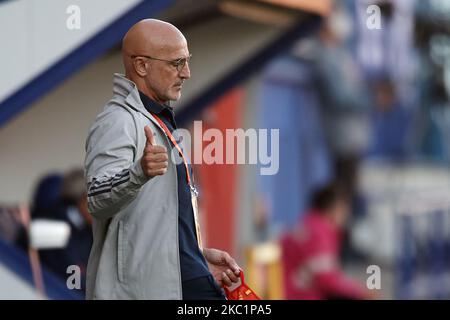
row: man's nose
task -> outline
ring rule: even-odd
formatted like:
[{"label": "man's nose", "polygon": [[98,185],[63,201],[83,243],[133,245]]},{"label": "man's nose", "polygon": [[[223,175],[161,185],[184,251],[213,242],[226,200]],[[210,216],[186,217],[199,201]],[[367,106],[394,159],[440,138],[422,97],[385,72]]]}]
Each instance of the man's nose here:
[{"label": "man's nose", "polygon": [[186,63],[182,69],[180,73],[180,77],[184,79],[189,79],[190,77],[190,71],[189,62],[186,62]]}]

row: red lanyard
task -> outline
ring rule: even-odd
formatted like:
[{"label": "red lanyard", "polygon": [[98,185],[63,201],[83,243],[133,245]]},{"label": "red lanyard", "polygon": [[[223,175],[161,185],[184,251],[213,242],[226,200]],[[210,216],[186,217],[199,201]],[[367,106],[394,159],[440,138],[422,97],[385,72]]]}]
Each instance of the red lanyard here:
[{"label": "red lanyard", "polygon": [[191,197],[195,226],[198,245],[201,251],[203,247],[202,244],[200,227],[198,219],[198,212],[197,199],[198,193],[193,183],[193,176],[192,179],[192,184],[191,182],[191,178],[187,161],[183,153],[181,148],[176,141],[174,137],[163,121],[159,117],[152,113],[154,117],[158,122],[164,131],[166,135],[177,149],[181,156],[183,160],[186,171],[187,182],[191,190]]},{"label": "red lanyard", "polygon": [[[170,131],[162,120],[157,116],[153,113],[152,114],[158,122],[163,129],[166,135],[177,149],[181,156],[182,157],[186,172],[187,180],[188,185],[189,185],[194,192],[196,192],[192,182],[192,185],[191,182],[191,177],[189,172],[189,168],[185,157],[180,146],[178,144],[176,140]],[[193,183],[193,178],[192,181]]]}]

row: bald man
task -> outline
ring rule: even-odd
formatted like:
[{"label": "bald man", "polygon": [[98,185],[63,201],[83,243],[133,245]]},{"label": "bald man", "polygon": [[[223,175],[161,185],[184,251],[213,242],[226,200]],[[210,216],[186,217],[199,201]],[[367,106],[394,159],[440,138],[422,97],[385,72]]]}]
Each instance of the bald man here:
[{"label": "bald man", "polygon": [[[215,249],[203,248],[196,216],[196,195],[192,169],[185,159],[175,131],[177,127],[169,102],[180,98],[183,84],[190,76],[189,61],[190,55],[185,37],[175,26],[162,21],[147,18],[135,24],[124,37],[122,47],[125,75],[114,74],[113,97],[98,116],[90,129],[86,143],[86,154],[85,165],[88,193],[88,208],[93,217],[94,240],[87,269],[87,299],[225,299],[221,286],[237,282],[240,270],[235,261],[225,252]],[[174,150],[175,162],[168,154]]]}]

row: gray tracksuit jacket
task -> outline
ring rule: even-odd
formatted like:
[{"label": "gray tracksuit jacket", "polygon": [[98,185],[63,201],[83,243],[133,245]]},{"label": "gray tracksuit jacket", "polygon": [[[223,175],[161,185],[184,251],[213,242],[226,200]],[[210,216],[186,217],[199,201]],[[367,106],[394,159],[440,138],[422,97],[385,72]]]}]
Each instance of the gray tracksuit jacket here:
[{"label": "gray tracksuit jacket", "polygon": [[149,179],[143,172],[139,161],[146,143],[144,128],[148,124],[155,133],[155,143],[166,146],[167,150],[171,150],[169,141],[158,123],[142,104],[136,85],[122,75],[114,74],[113,96],[91,126],[86,143],[85,167],[88,193],[88,207],[93,217],[93,231],[94,239],[87,269],[87,299],[182,299],[178,233],[178,202],[176,165],[170,160],[166,174]]}]

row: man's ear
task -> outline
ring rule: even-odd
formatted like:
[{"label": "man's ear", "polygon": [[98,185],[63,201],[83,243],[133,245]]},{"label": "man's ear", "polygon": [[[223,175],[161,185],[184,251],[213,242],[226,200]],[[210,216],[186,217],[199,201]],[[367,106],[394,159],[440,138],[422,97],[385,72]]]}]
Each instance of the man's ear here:
[{"label": "man's ear", "polygon": [[144,77],[147,75],[146,62],[144,59],[136,58],[135,60],[134,58],[133,65],[135,70],[138,76],[143,77]]}]

